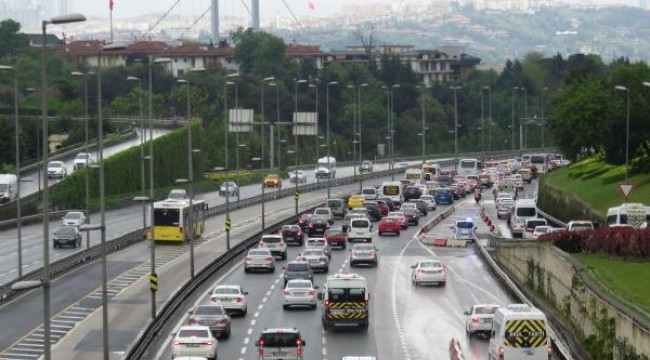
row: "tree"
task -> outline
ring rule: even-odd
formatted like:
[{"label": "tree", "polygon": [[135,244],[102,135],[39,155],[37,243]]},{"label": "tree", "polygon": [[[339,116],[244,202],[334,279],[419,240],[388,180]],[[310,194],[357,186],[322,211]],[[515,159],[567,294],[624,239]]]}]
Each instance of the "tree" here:
[{"label": "tree", "polygon": [[277,78],[283,78],[289,69],[296,74],[296,64],[294,64],[285,56],[285,45],[282,39],[265,32],[256,30],[250,28],[244,29],[240,27],[231,34],[232,39],[235,45],[235,60],[239,63],[241,72],[245,74],[250,74],[262,78],[270,76],[274,76]]},{"label": "tree", "polygon": [[21,28],[21,24],[10,19],[0,21],[0,58],[4,58],[8,57],[15,58],[19,50],[29,45],[28,39],[26,35],[19,32]]}]

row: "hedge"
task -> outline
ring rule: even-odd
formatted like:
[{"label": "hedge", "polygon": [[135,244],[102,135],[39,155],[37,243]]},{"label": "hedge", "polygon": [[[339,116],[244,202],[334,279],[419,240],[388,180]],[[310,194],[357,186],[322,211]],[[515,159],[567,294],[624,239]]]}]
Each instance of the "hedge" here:
[{"label": "hedge", "polygon": [[570,253],[589,253],[593,254],[602,253],[629,258],[647,258],[650,254],[650,229],[639,229],[619,227],[604,227],[591,231],[572,232],[566,231],[555,232],[541,236],[538,240],[546,242],[551,242],[559,248]]}]

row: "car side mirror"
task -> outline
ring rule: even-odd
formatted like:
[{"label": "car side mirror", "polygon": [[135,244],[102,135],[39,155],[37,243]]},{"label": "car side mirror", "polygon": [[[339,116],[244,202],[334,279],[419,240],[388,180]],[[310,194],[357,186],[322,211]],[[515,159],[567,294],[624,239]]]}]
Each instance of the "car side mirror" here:
[{"label": "car side mirror", "polygon": [[410,268],[415,269],[416,267],[416,265],[412,265],[411,267],[410,265]]},{"label": "car side mirror", "polygon": [[244,295],[248,295],[249,293],[246,291],[244,291]]},{"label": "car side mirror", "polygon": [[469,311],[464,311],[463,315],[464,314],[465,315],[469,315]]},{"label": "car side mirror", "polygon": [[302,346],[306,346],[306,341],[305,340],[301,340],[301,342]]},{"label": "car side mirror", "polygon": [[319,287],[320,286],[316,285],[315,284],[314,289],[319,289]]}]

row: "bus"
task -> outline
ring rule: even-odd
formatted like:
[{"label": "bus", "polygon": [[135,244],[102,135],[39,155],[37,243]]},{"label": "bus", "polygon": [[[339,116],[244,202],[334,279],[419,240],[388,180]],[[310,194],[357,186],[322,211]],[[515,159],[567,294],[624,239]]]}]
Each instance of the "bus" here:
[{"label": "bus", "polygon": [[534,154],[530,155],[530,163],[536,167],[537,171],[537,173],[543,173],[547,171],[548,158],[547,154]]},{"label": "bus", "polygon": [[609,208],[607,212],[606,222],[609,227],[620,226],[628,226],[636,228],[647,228],[648,224],[650,221],[650,207],[640,203],[625,203],[619,206]]},{"label": "bus", "polygon": [[387,181],[382,183],[381,190],[382,196],[389,199],[398,205],[402,203],[403,199],[402,184],[400,181]]},{"label": "bus", "polygon": [[[192,200],[194,227],[190,222],[190,203],[188,199],[175,200],[171,199],[163,200],[154,203],[153,235],[155,241],[168,242],[183,242],[190,238],[191,230],[193,227],[193,238],[199,237],[203,234],[205,227],[204,223],[208,206],[206,200]],[[147,238],[151,239],[151,233],[149,233]]]},{"label": "bus", "polygon": [[458,162],[458,167],[457,171],[458,175],[464,177],[468,175],[478,175],[481,168],[481,162],[477,159],[460,159]]},{"label": "bus", "polygon": [[413,183],[417,185],[422,184],[424,180],[424,171],[421,169],[416,169],[410,168],[405,170],[405,180],[408,180]]}]

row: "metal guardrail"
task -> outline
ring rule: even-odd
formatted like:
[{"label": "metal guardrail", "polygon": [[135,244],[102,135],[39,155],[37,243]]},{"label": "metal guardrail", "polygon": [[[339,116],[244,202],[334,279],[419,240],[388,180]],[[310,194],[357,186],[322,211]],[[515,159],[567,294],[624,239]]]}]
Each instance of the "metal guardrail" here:
[{"label": "metal guardrail", "polygon": [[567,228],[567,224],[556,218],[542,211],[542,210],[538,208],[536,209],[538,214],[539,215],[547,220],[550,224],[555,226],[556,227]]}]

